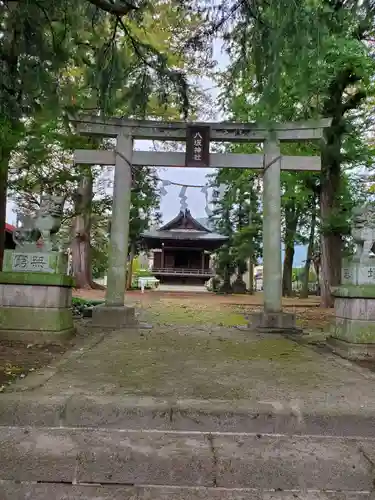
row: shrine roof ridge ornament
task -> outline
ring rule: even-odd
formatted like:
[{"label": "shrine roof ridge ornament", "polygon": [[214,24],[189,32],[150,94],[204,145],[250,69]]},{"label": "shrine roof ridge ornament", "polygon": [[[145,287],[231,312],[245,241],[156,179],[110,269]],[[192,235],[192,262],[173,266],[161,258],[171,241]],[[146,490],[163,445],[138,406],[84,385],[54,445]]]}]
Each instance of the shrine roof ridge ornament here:
[{"label": "shrine roof ridge ornament", "polygon": [[222,142],[261,142],[268,138],[271,131],[275,133],[278,140],[287,141],[320,140],[323,136],[323,130],[331,125],[332,118],[297,122],[277,123],[240,123],[224,121],[220,122],[166,122],[147,120],[130,120],[123,118],[106,118],[84,114],[78,117],[71,118],[71,122],[75,125],[79,133],[85,135],[97,135],[107,137],[116,137],[123,130],[126,134],[126,128],[133,139],[154,140],[171,140],[182,141],[186,140],[186,132],[188,127],[201,126],[210,127],[210,140]]}]

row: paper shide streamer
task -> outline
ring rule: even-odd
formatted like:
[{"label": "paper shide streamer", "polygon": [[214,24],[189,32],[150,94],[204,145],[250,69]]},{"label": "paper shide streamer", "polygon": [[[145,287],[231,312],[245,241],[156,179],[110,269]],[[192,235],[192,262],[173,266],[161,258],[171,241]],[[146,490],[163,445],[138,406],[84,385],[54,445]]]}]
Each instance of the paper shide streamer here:
[{"label": "paper shide streamer", "polygon": [[194,185],[182,184],[163,179],[159,179],[161,184],[160,191],[160,196],[165,196],[167,193],[166,187],[172,185],[182,187],[179,194],[180,204],[180,210],[185,211],[188,207],[186,194],[188,189],[193,188],[197,188],[201,190],[205,197],[205,212],[208,217],[212,215],[212,211],[209,207],[209,197],[208,192],[209,186],[205,185]]}]

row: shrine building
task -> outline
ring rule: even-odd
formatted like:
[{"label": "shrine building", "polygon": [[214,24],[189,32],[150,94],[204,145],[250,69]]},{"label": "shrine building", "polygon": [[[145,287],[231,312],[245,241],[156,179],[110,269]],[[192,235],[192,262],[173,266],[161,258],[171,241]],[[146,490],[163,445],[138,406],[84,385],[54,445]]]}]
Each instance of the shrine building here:
[{"label": "shrine building", "polygon": [[214,232],[193,217],[188,209],[182,211],[172,220],[160,228],[147,231],[141,235],[144,248],[148,251],[152,250],[153,258],[152,273],[161,283],[176,284],[202,285],[215,274],[211,264],[211,255],[225,243],[227,237]]}]

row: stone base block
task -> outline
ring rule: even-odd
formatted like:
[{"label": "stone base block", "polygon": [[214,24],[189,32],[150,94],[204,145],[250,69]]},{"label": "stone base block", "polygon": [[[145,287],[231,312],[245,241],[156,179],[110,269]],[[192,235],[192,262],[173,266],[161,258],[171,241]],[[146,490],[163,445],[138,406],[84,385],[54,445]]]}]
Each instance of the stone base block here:
[{"label": "stone base block", "polygon": [[72,278],[63,274],[3,272],[0,276],[0,339],[42,344],[47,343],[58,343],[72,336],[75,332],[71,307],[72,301]]},{"label": "stone base block", "polygon": [[22,307],[3,307],[0,308],[0,330],[50,331],[59,332],[73,328],[73,317],[71,309],[61,308]]},{"label": "stone base block", "polygon": [[133,327],[137,324],[135,316],[135,307],[126,305],[122,306],[110,306],[103,304],[105,305],[98,305],[92,309],[92,325],[96,327],[101,327],[105,328],[118,329],[129,327]]},{"label": "stone base block", "polygon": [[12,341],[20,341],[28,343],[46,344],[44,343],[58,344],[62,341],[72,336],[75,332],[73,321],[72,311],[68,308],[38,307],[14,307],[2,306],[0,309],[0,338]]},{"label": "stone base block", "polygon": [[373,321],[375,322],[375,287],[365,286],[342,286],[340,287],[333,288],[333,294],[335,298],[335,312],[336,316],[343,318]]},{"label": "stone base block", "polygon": [[8,283],[10,284],[0,284],[0,307],[21,307],[46,308],[71,308],[72,302],[72,289],[67,287],[44,285],[16,284]]},{"label": "stone base block", "polygon": [[58,343],[72,336],[75,332],[71,307],[72,301],[72,278],[61,274],[0,272],[0,339],[42,344],[47,343]]},{"label": "stone base block", "polygon": [[296,327],[295,322],[295,315],[290,313],[281,312],[277,313],[263,311],[261,312],[253,313],[249,318],[249,328],[252,329],[267,333],[301,333],[302,331]]},{"label": "stone base block", "polygon": [[73,277],[62,274],[57,274],[37,272],[0,272],[0,284],[4,284],[41,286],[73,287],[75,283]]},{"label": "stone base block", "polygon": [[335,324],[332,328],[332,337],[336,338],[345,342],[363,344],[375,344],[375,320],[370,321],[355,319],[344,318],[336,316]]},{"label": "stone base block", "polygon": [[348,342],[332,337],[327,338],[327,345],[333,352],[346,359],[353,360],[375,360],[375,343],[369,344],[364,344]]},{"label": "stone base block", "polygon": [[36,344],[40,345],[42,344],[59,345],[73,337],[75,335],[76,331],[74,327],[63,330],[56,331],[54,330],[10,330],[0,329],[0,339],[15,342],[22,342],[26,344]]},{"label": "stone base block", "polygon": [[375,344],[375,287],[368,285],[364,286],[343,286],[332,289],[335,297],[335,323],[332,328],[332,337],[349,344]]}]

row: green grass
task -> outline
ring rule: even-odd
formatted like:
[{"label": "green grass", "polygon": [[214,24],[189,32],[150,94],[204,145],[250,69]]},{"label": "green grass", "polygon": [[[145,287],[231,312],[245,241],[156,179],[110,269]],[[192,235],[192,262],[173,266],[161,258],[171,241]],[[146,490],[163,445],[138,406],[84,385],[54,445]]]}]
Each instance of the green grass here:
[{"label": "green grass", "polygon": [[220,309],[211,305],[207,308],[204,304],[200,306],[193,304],[192,305],[180,304],[173,301],[169,302],[151,304],[146,307],[150,320],[160,325],[169,325],[173,324],[180,325],[207,325],[228,327],[232,327],[242,325],[246,325],[247,321],[242,313],[234,312],[229,308],[223,305]]},{"label": "green grass", "polygon": [[[249,316],[253,312],[261,310],[261,305],[220,304],[210,301],[205,304],[203,296],[200,304],[195,300],[186,300],[179,302],[176,300],[164,299],[143,305],[151,323],[161,325],[170,325],[203,326],[201,325],[227,327],[244,326],[249,323],[245,316]],[[306,332],[323,333],[328,334],[330,330],[330,326],[333,320],[333,312],[314,307],[307,307],[305,308],[297,308],[296,310],[286,309],[296,314],[296,325],[301,328]]]}]

